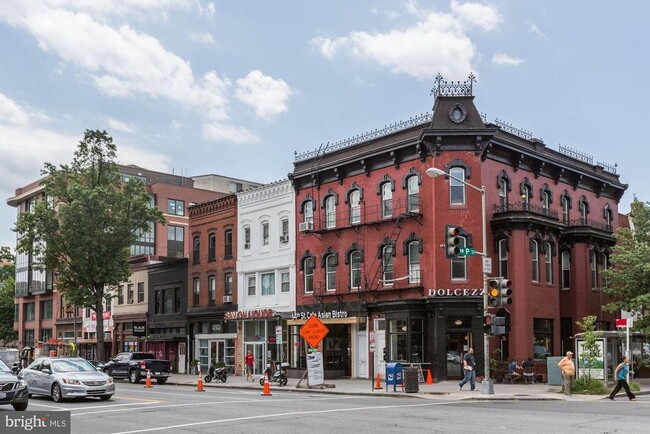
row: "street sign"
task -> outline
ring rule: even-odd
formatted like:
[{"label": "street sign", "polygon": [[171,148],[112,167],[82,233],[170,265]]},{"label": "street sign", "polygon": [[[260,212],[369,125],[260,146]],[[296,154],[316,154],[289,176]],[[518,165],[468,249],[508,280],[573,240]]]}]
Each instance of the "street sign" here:
[{"label": "street sign", "polygon": [[461,247],[460,249],[459,247],[459,251],[458,255],[463,256],[472,256],[476,255],[476,251],[474,248],[466,247]]},{"label": "street sign", "polygon": [[490,274],[492,273],[492,261],[490,257],[483,257],[483,273]]},{"label": "street sign", "polygon": [[317,347],[324,337],[328,334],[329,330],[326,325],[321,322],[315,315],[312,315],[307,321],[300,329],[300,335],[307,341],[309,345],[313,347]]},{"label": "street sign", "polygon": [[632,324],[632,319],[630,318],[621,318],[615,320],[616,327],[627,327],[629,321],[629,325],[631,328]]}]

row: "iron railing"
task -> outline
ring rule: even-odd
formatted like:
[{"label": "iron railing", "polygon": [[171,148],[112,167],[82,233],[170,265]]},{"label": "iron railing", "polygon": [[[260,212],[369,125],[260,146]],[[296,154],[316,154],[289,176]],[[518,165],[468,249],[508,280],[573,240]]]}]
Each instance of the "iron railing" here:
[{"label": "iron railing", "polygon": [[558,211],[546,208],[539,204],[532,204],[524,202],[517,202],[515,203],[510,203],[502,205],[494,205],[493,211],[496,215],[497,213],[516,212],[527,212],[552,218],[559,221],[559,215]]},{"label": "iron railing", "polygon": [[591,219],[583,218],[573,219],[569,220],[568,225],[570,227],[585,226],[596,229],[608,232],[613,232],[613,228],[611,224],[609,224]]}]

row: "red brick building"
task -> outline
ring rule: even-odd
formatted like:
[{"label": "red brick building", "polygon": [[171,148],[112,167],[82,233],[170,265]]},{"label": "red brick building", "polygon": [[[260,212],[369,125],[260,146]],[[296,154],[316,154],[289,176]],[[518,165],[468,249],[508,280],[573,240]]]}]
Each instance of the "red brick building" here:
[{"label": "red brick building", "polygon": [[[436,80],[434,112],[314,152],[297,155],[291,176],[296,192],[297,245],[296,249],[298,325],[311,313],[319,314],[331,330],[322,345],[327,375],[362,377],[383,371],[386,360],[424,364],[439,379],[460,377],[462,355],[472,346],[475,350],[479,376],[483,370],[483,272],[481,256],[448,256],[445,248],[448,226],[460,227],[461,246],[487,253],[493,263],[488,277],[505,276],[513,282],[513,304],[509,306],[510,333],[490,340],[491,357],[499,359],[555,356],[571,348],[576,321],[588,314],[598,315],[600,329],[613,328],[612,316],[603,312],[600,271],[607,266],[608,253],[614,242],[613,231],[618,225],[618,203],[627,186],[620,182],[613,166],[593,162],[591,157],[565,147],[554,151],[529,133],[499,121],[488,123],[475,107],[471,76],[469,82],[451,83]],[[487,245],[482,245],[481,193],[449,177],[428,178],[424,173],[433,166],[486,191]]]}]

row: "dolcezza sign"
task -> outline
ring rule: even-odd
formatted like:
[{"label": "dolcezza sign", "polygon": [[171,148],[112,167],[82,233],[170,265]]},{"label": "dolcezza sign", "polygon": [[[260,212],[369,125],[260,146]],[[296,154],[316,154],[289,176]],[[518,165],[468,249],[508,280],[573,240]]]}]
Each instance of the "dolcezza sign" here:
[{"label": "dolcezza sign", "polygon": [[466,288],[444,289],[429,289],[428,296],[431,297],[472,297],[483,296],[484,292],[484,288]]}]

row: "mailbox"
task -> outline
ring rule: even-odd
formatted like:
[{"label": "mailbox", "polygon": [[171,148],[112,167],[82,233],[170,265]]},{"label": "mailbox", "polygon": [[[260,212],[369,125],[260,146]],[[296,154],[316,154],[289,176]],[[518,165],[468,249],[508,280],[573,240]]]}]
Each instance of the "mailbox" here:
[{"label": "mailbox", "polygon": [[386,364],[386,370],[385,377],[386,389],[388,392],[388,386],[391,385],[393,386],[393,391],[396,392],[397,390],[397,386],[403,386],[403,371],[402,364],[398,362],[391,362]]}]

